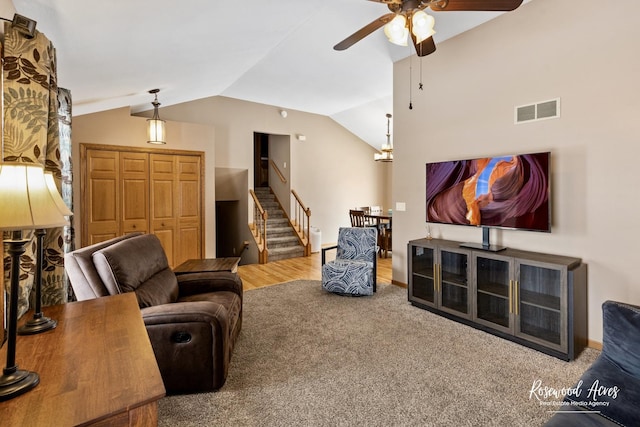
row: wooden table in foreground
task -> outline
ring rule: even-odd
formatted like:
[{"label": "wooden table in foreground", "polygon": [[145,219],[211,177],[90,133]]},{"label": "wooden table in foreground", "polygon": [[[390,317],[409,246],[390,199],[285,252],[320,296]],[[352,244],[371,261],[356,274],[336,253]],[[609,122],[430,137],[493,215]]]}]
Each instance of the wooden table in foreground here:
[{"label": "wooden table in foreground", "polygon": [[174,269],[174,273],[177,274],[197,272],[209,272],[224,271],[237,272],[237,268],[240,261],[240,257],[229,257],[225,258],[197,259],[191,259],[184,262]]},{"label": "wooden table in foreground", "polygon": [[[16,358],[19,368],[37,372],[41,382],[33,389],[20,396],[0,403],[0,423],[4,426],[70,426],[83,425],[106,426],[157,426],[157,401],[165,395],[165,389],[135,296],[132,292],[119,295],[43,308],[44,315],[59,321],[56,329],[35,335],[18,336]],[[6,344],[0,352],[3,367],[6,360]],[[22,321],[32,318],[32,311],[23,316]]]}]

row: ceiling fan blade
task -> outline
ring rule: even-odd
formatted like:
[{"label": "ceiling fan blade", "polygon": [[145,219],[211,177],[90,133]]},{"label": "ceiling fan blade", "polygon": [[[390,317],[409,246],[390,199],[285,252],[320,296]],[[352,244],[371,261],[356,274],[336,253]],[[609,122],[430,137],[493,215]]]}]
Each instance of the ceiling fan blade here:
[{"label": "ceiling fan blade", "polygon": [[522,4],[523,0],[443,0],[439,2],[434,2],[429,5],[430,8],[435,11],[511,11],[517,8]]},{"label": "ceiling fan blade", "polygon": [[421,57],[428,55],[436,51],[436,46],[432,36],[424,40],[420,43],[416,43],[416,39],[412,33],[412,38],[417,55]]},{"label": "ceiling fan blade", "polygon": [[334,50],[338,50],[339,51],[344,50],[350,47],[362,39],[392,20],[396,15],[393,13],[389,13],[373,21],[334,46]]}]

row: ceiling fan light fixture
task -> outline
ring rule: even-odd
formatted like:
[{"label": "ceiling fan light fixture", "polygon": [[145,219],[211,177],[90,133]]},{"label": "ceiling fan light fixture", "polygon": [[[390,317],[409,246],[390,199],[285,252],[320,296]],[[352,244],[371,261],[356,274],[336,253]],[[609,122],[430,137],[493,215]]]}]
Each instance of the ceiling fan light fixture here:
[{"label": "ceiling fan light fixture", "polygon": [[418,44],[435,34],[434,26],[435,24],[435,19],[423,11],[419,10],[412,14],[412,33],[416,38]]},{"label": "ceiling fan light fixture", "polygon": [[402,46],[407,46],[407,42],[409,31],[407,27],[407,22],[405,16],[401,14],[397,14],[393,19],[384,26],[384,30],[385,34],[390,42]]}]

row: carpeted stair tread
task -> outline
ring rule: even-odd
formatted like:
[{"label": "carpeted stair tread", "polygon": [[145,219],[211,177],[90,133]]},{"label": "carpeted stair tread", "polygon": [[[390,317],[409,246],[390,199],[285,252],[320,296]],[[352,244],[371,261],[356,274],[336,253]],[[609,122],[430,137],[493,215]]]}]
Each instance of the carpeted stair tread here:
[{"label": "carpeted stair tread", "polygon": [[295,232],[284,212],[281,208],[274,195],[267,186],[254,189],[254,191],[263,208],[267,213],[267,246],[269,249],[268,261],[274,261],[291,258],[304,256],[304,249],[300,244]]}]

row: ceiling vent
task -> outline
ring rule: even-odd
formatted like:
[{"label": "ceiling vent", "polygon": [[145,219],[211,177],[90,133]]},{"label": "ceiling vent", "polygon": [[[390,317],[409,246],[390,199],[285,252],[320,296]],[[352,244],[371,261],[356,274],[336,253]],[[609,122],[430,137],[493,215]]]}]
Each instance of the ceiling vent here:
[{"label": "ceiling vent", "polygon": [[544,101],[532,104],[519,106],[515,107],[515,114],[514,120],[516,124],[560,117],[560,98],[556,98],[556,99]]}]

